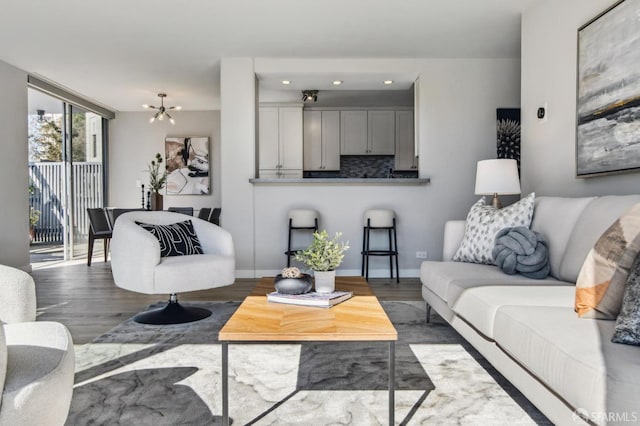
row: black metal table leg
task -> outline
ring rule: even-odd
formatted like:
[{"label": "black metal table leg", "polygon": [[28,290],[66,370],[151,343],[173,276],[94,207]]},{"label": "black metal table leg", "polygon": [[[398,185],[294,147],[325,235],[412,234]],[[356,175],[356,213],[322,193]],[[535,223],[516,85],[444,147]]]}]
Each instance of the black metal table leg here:
[{"label": "black metal table leg", "polygon": [[[228,399],[229,401],[228,388],[228,342],[222,342],[222,426],[230,426]],[[389,372],[388,395],[389,425],[395,425],[395,341],[389,341]]]},{"label": "black metal table leg", "polygon": [[390,341],[389,344],[389,424],[390,426],[394,425],[395,421],[395,341]]},{"label": "black metal table leg", "polygon": [[229,426],[228,390],[228,342],[222,342],[222,426]]}]

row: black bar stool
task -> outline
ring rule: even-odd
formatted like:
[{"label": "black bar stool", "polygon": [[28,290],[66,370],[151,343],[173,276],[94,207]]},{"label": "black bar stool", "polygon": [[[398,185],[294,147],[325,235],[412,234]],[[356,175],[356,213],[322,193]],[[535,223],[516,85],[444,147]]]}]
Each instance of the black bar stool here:
[{"label": "black bar stool", "polygon": [[[365,225],[363,229],[362,264],[362,274],[368,281],[369,271],[369,256],[389,256],[390,278],[393,278],[393,261],[395,257],[396,280],[399,284],[398,254],[397,245],[396,220],[394,211],[386,209],[371,209],[366,211],[364,217]],[[371,230],[375,231],[382,230],[386,230],[388,235],[388,248],[381,248],[371,249],[370,244]]]},{"label": "black bar stool", "polygon": [[318,222],[319,216],[317,211],[313,209],[293,209],[288,211],[288,247],[284,254],[287,256],[287,267],[290,267],[291,257],[295,255],[297,251],[302,249],[292,249],[292,239],[294,231],[302,230],[313,231],[313,232],[318,231]]}]

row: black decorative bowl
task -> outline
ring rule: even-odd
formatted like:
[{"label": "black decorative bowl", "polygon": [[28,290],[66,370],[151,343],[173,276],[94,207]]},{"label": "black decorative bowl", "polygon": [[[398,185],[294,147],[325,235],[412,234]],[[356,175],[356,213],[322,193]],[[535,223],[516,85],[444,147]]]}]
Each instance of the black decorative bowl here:
[{"label": "black decorative bowl", "polygon": [[275,289],[278,293],[285,294],[301,294],[309,292],[311,290],[313,281],[311,276],[307,274],[303,274],[298,278],[286,278],[279,274],[275,276],[274,283]]}]

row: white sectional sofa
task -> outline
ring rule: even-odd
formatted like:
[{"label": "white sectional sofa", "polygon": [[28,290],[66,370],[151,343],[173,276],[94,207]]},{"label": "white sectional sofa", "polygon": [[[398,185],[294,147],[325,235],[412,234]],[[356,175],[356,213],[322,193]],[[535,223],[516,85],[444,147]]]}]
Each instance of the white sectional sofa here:
[{"label": "white sectional sofa", "polygon": [[540,197],[536,199],[531,228],[548,238],[551,275],[545,280],[532,280],[519,275],[507,275],[495,266],[451,261],[464,235],[465,221],[451,221],[446,224],[442,261],[425,261],[421,267],[422,294],[428,306],[428,314],[432,308],[449,323],[555,424],[577,424],[587,420],[591,424],[640,423],[640,347],[611,343],[615,321],[578,318],[574,310],[575,282],[586,256],[601,234],[627,209],[640,201],[640,195],[577,198]]}]

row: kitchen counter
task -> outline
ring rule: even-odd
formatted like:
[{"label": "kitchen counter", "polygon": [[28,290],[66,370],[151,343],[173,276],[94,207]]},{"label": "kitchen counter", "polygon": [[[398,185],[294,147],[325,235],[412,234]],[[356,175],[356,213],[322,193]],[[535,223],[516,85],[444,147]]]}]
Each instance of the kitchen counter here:
[{"label": "kitchen counter", "polygon": [[354,184],[393,185],[422,185],[430,183],[430,178],[297,178],[293,179],[279,178],[253,178],[248,181],[254,184],[262,185],[295,184],[337,184],[341,185]]}]

